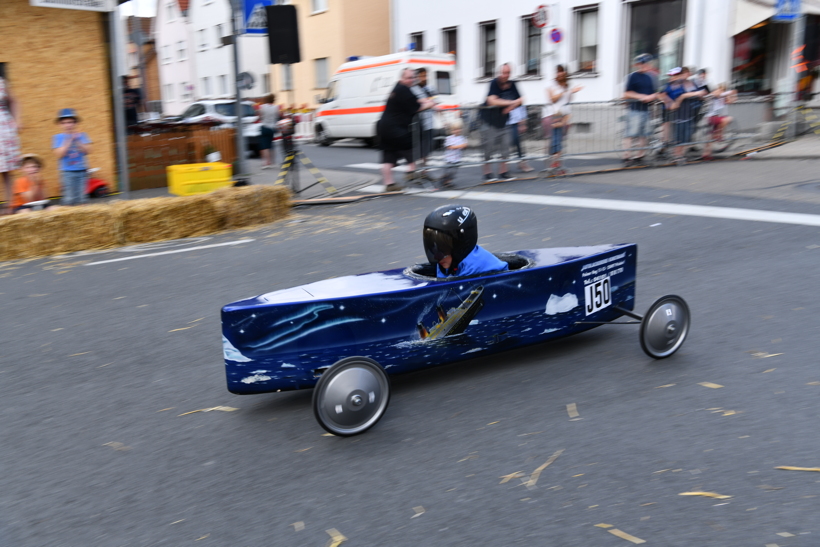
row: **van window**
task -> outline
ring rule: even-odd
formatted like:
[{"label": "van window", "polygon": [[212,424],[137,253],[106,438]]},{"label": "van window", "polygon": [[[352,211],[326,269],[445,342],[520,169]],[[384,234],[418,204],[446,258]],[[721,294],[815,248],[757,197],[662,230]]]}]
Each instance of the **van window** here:
[{"label": "van window", "polygon": [[451,82],[451,76],[450,72],[442,71],[437,71],[436,74],[436,89],[439,94],[448,95],[453,94]]},{"label": "van window", "polygon": [[338,81],[331,81],[328,86],[325,98],[325,102],[331,102],[336,99]]}]

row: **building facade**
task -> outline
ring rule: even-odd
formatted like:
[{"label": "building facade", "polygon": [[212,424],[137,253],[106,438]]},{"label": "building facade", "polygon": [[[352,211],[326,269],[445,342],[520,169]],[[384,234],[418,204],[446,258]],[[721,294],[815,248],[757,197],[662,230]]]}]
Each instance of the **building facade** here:
[{"label": "building facade", "polygon": [[190,28],[187,20],[189,7],[187,0],[158,0],[155,19],[154,38],[157,53],[163,115],[180,115],[194,99],[196,77],[194,60],[192,59]]},{"label": "building facade", "polygon": [[116,187],[115,157],[109,46],[107,42],[108,14],[91,11],[31,6],[29,0],[1,0],[0,5],[0,63],[22,107],[21,152],[39,154],[45,161],[44,173],[50,196],[61,195],[56,160],[51,150],[52,136],[59,131],[54,121],[59,109],[75,108],[81,118],[81,129],[93,140],[93,149],[88,159],[91,166],[100,168],[99,175]]},{"label": "building facade", "polygon": [[[643,52],[654,54],[661,75],[676,65],[708,68],[711,82],[729,82],[742,91],[761,93],[788,90],[794,79],[790,61],[792,41],[797,24],[774,22],[775,0],[602,0],[592,3],[587,0],[562,0],[549,4],[547,23],[542,29],[532,23],[538,2],[527,0],[509,0],[503,3],[481,3],[464,0],[393,0],[392,27],[392,51],[408,49],[455,53],[457,58],[458,94],[464,104],[482,103],[485,98],[489,81],[500,64],[510,62],[520,90],[530,104],[544,103],[546,87],[554,76],[555,66],[560,64],[568,67],[575,84],[585,87],[576,97],[576,101],[606,101],[621,97],[625,78],[631,70],[631,58]],[[812,28],[814,14],[820,14],[820,0],[802,0],[807,31]]]},{"label": "building facade", "polygon": [[300,45],[301,62],[293,65],[270,65],[272,89],[277,96],[277,103],[316,106],[318,96],[324,96],[329,80],[339,66],[353,56],[378,56],[390,53],[390,0],[278,0],[278,4],[291,4],[296,6]]},{"label": "building facade", "polygon": [[130,16],[124,19],[124,36],[127,41],[125,49],[126,53],[124,66],[128,76],[132,77],[131,86],[141,89],[143,96],[143,108],[144,112],[162,113],[161,95],[157,54],[154,36],[155,17],[140,17]]},{"label": "building facade", "polygon": [[[155,31],[155,37],[160,74],[163,115],[179,115],[194,101],[205,99],[231,98],[235,95],[234,68],[232,46],[223,44],[223,38],[231,36],[231,14],[228,0],[158,0]],[[254,81],[252,88],[241,92],[245,97],[258,97],[271,91],[268,45],[266,36],[243,35],[239,37],[240,71],[250,73]]]}]

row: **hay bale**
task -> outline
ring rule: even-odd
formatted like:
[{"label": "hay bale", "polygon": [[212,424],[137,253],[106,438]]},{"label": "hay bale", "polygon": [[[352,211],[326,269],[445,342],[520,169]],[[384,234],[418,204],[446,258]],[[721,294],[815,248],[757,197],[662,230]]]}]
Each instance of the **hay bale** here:
[{"label": "hay bale", "polygon": [[164,197],[116,202],[113,207],[119,220],[121,243],[140,243],[200,236],[215,233],[223,228],[221,212],[212,199],[206,196],[188,196],[184,197]]},{"label": "hay bale", "polygon": [[66,207],[25,214],[18,214],[0,218],[0,259],[4,260],[36,257],[71,252],[109,248],[118,245],[118,224],[113,208],[107,205],[90,205],[79,207]]},{"label": "hay bale", "polygon": [[290,192],[287,188],[280,186],[248,186],[219,189],[207,195],[217,204],[223,219],[223,228],[232,229],[269,223],[287,216],[290,208]]}]

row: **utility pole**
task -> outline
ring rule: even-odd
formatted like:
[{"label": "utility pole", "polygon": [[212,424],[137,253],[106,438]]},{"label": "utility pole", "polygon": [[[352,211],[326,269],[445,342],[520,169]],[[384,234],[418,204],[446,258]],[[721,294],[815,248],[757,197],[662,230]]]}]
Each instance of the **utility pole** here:
[{"label": "utility pole", "polygon": [[240,71],[239,58],[238,41],[242,24],[242,0],[228,0],[230,5],[231,12],[232,34],[233,50],[235,97],[236,125],[236,148],[237,158],[236,165],[239,172],[238,176],[242,179],[250,178],[246,168],[245,154],[246,154],[243,131],[241,91],[239,87],[239,75]]},{"label": "utility pole", "polygon": [[125,116],[123,104],[121,77],[124,73],[121,66],[119,50],[121,32],[120,25],[119,8],[115,7],[113,11],[108,12],[109,20],[109,34],[111,62],[111,70],[114,118],[115,126],[115,137],[118,171],[119,191],[125,199],[129,199],[129,192],[130,188],[128,166],[127,140],[125,128]]}]

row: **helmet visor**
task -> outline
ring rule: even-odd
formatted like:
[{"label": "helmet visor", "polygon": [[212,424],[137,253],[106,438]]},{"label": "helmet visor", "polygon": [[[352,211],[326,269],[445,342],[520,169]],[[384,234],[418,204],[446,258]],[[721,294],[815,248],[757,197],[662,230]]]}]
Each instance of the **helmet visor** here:
[{"label": "helmet visor", "polygon": [[453,245],[452,237],[440,231],[430,228],[425,228],[423,234],[423,238],[426,255],[430,263],[437,263],[447,256],[452,255]]}]

